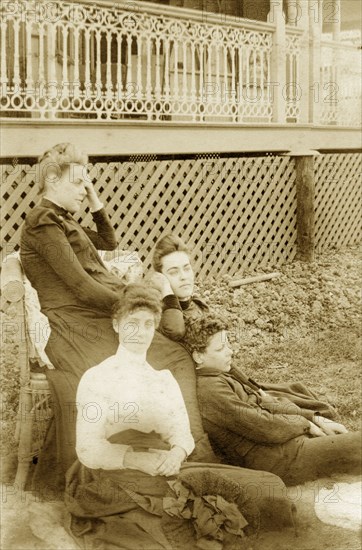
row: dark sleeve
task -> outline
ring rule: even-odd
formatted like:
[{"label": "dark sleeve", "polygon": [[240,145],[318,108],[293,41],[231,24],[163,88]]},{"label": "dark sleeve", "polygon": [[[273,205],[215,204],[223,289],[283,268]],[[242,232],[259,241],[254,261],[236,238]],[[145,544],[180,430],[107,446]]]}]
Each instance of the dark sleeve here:
[{"label": "dark sleeve", "polygon": [[97,250],[114,250],[117,246],[117,241],[116,237],[115,232],[111,224],[108,216],[104,208],[100,210],[92,213],[93,219],[97,227],[97,232],[87,227],[86,228],[82,227],[90,239]]},{"label": "dark sleeve", "polygon": [[296,405],[286,398],[278,398],[270,396],[266,401],[263,397],[261,399],[263,406],[273,414],[294,415],[300,415],[308,420],[313,421],[314,414],[317,414],[313,411],[308,409],[303,409]]},{"label": "dark sleeve", "polygon": [[309,433],[309,422],[304,418],[298,415],[273,414],[253,402],[250,402],[248,395],[245,391],[245,400],[240,398],[225,379],[219,376],[212,377],[200,377],[198,387],[201,414],[205,418],[221,428],[226,429],[257,443],[278,444],[286,442],[295,437]]},{"label": "dark sleeve", "polygon": [[297,382],[279,383],[263,383],[261,387],[267,394],[275,397],[279,400],[283,400],[287,399],[299,406],[302,410],[306,410],[308,414],[315,414],[332,419],[336,418],[337,414],[335,407],[326,401],[321,401],[320,397],[313,391],[302,382],[298,381]]},{"label": "dark sleeve", "polygon": [[161,319],[158,330],[167,337],[175,341],[181,340],[185,333],[185,326],[183,313],[177,297],[172,294],[164,297],[163,302],[163,310]]},{"label": "dark sleeve", "polygon": [[49,210],[42,213],[39,217],[36,224],[27,227],[27,234],[26,238],[27,242],[39,255],[55,272],[58,277],[86,304],[106,310],[110,310],[114,303],[117,297],[116,293],[95,280],[85,270],[74,253],[68,240],[65,234],[62,222],[54,212]]}]

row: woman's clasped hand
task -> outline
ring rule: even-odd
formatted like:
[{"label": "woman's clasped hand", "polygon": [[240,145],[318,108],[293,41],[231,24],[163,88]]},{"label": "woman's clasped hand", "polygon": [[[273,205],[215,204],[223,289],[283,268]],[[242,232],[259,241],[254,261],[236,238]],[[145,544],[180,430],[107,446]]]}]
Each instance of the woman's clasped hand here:
[{"label": "woman's clasped hand", "polygon": [[170,476],[177,475],[180,471],[181,466],[186,457],[185,451],[180,447],[174,447],[169,450],[152,449],[151,447],[147,452],[134,452],[132,449],[127,451],[124,458],[124,466],[127,468],[139,470],[152,476],[162,475],[163,476]]}]

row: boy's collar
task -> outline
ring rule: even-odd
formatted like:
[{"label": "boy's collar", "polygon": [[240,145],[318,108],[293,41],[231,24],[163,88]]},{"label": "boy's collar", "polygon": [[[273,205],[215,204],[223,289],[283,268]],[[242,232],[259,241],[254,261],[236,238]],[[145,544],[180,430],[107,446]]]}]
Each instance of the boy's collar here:
[{"label": "boy's collar", "polygon": [[230,370],[228,371],[216,371],[215,369],[211,369],[207,367],[202,367],[198,368],[195,368],[197,376],[217,376],[226,374],[230,374]]}]

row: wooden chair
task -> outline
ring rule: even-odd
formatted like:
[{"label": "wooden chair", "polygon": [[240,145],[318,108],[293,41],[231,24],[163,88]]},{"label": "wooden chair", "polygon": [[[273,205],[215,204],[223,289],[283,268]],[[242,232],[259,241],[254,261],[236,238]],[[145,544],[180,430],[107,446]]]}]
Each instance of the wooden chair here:
[{"label": "wooden chair", "polygon": [[6,312],[9,322],[13,325],[12,330],[15,340],[14,344],[18,346],[18,363],[20,378],[19,404],[15,432],[15,438],[18,442],[18,465],[15,482],[18,487],[24,487],[31,462],[36,460],[43,443],[48,422],[52,415],[50,392],[45,372],[47,367],[38,368],[39,372],[33,372],[32,365],[37,359],[33,352],[34,346],[31,344],[25,300],[25,279],[20,261],[16,255],[9,255],[4,260],[2,266],[1,286],[2,296],[2,310]]}]

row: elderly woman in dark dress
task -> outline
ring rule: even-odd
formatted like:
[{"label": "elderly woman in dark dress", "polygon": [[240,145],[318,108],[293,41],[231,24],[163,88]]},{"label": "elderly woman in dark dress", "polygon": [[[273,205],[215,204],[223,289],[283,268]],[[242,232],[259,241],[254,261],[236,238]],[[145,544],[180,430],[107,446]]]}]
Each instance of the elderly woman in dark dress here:
[{"label": "elderly woman in dark dress", "polygon": [[[56,485],[56,472],[60,477],[60,483],[67,469],[75,458],[75,412],[74,405],[76,388],[80,378],[86,370],[114,353],[117,345],[110,318],[111,309],[116,299],[117,293],[124,284],[107,270],[96,249],[113,250],[117,244],[114,232],[104,208],[86,172],[87,156],[68,142],[55,146],[39,158],[39,192],[42,196],[41,200],[26,217],[22,230],[20,246],[21,261],[26,275],[37,292],[43,313],[47,316],[52,331],[45,351],[56,369],[46,371],[52,393],[55,422],[50,428],[43,455],[37,468],[39,474],[43,469],[45,456],[48,462],[50,478],[43,470],[42,476],[51,485]],[[85,199],[89,204],[96,230],[83,227],[73,218]],[[54,429],[56,433],[56,456],[54,456]]]}]

